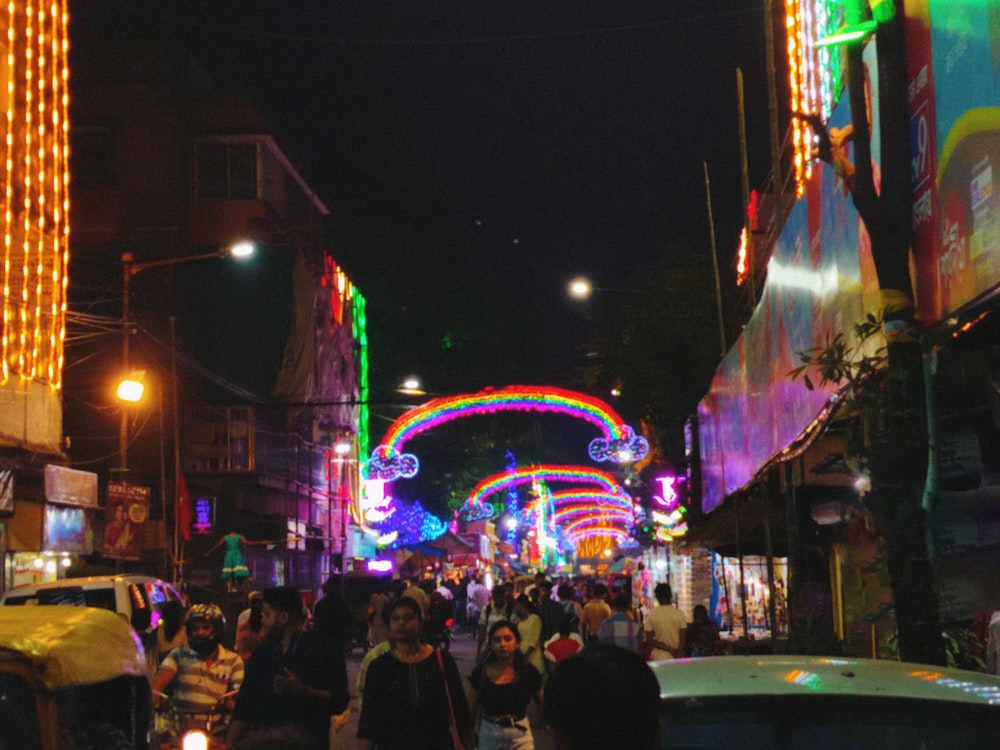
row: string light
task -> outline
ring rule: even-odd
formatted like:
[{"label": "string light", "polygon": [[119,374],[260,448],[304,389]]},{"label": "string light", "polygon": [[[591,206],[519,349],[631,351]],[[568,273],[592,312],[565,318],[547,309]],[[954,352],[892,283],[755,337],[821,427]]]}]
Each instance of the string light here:
[{"label": "string light", "polygon": [[[64,359],[66,304],[68,286],[69,228],[68,12],[66,0],[15,2],[8,2],[7,57],[7,123],[5,138],[4,260],[2,334],[0,341],[0,377],[5,384],[13,371],[22,379],[46,383],[51,389],[60,389]],[[14,196],[21,193],[21,201],[15,206]]]},{"label": "string light", "polygon": [[[843,7],[835,0],[786,0],[786,48],[788,60],[791,106],[793,112],[820,115],[824,121],[828,119],[843,90],[841,57],[838,51],[816,44],[819,40],[832,34],[843,22]],[[793,169],[797,197],[801,196],[812,173],[815,138],[809,125],[796,117],[792,122]]]}]

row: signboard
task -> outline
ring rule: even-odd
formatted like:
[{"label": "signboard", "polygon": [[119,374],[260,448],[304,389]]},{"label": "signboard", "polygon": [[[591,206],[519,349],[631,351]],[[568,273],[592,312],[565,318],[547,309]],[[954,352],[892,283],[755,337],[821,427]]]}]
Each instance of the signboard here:
[{"label": "signboard", "polygon": [[44,483],[45,497],[48,502],[66,505],[75,505],[92,508],[98,508],[98,477],[96,473],[72,469],[61,466],[49,464],[44,467]]},{"label": "signboard", "polygon": [[216,505],[214,497],[199,497],[194,502],[194,519],[192,524],[192,528],[195,534],[204,535],[209,535],[213,533],[215,525],[215,517]]},{"label": "signboard", "polygon": [[144,526],[148,518],[150,488],[137,486],[124,482],[109,482],[108,486],[104,533],[102,543],[102,554],[106,557],[121,559],[136,560],[140,558],[143,546]]}]

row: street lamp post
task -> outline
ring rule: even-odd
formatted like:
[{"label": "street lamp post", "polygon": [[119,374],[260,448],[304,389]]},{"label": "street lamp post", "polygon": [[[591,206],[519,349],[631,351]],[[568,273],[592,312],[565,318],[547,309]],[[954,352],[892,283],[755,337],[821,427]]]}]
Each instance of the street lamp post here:
[{"label": "street lamp post", "polygon": [[[240,258],[251,256],[255,249],[253,243],[240,241],[214,252],[135,263],[132,252],[123,252],[120,257],[123,271],[122,302],[122,371],[125,376],[129,374],[131,325],[130,312],[130,283],[133,276],[140,272],[151,268],[229,256]],[[120,414],[118,460],[120,473],[124,477],[127,472],[128,430],[128,408],[122,407]]]}]

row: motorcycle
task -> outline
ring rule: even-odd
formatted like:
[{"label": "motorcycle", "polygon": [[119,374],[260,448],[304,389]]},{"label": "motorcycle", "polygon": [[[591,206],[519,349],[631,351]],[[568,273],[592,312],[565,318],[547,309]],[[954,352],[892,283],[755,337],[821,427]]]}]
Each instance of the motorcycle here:
[{"label": "motorcycle", "polygon": [[155,732],[157,739],[155,746],[159,750],[224,750],[233,701],[238,691],[231,691],[219,697],[212,709],[199,708],[194,710],[179,707],[173,697],[160,693],[155,693],[162,701],[157,711],[155,726]]}]

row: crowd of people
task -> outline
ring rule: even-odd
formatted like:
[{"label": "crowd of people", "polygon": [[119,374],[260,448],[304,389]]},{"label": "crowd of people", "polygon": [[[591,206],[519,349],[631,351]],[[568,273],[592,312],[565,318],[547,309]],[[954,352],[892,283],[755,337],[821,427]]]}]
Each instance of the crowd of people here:
[{"label": "crowd of people", "polygon": [[[563,749],[595,748],[630,737],[627,747],[656,747],[658,687],[647,660],[721,654],[719,632],[704,606],[696,606],[690,624],[676,606],[668,583],[655,585],[656,606],[646,610],[634,607],[629,586],[611,593],[602,581],[552,580],[541,572],[532,578],[501,582],[489,589],[479,577],[393,581],[377,588],[366,605],[367,649],[360,666],[356,688],[359,704],[357,746],[363,750],[427,749],[532,750],[535,745],[527,710],[533,702]],[[221,610],[215,605],[196,604],[185,614],[175,602],[164,608],[153,648],[159,663],[152,682],[157,703],[170,693],[176,706],[222,712],[217,701],[228,699],[231,718],[225,740],[227,749],[277,747],[280,737],[297,737],[295,747],[329,748],[332,736],[346,724],[351,709],[345,654],[350,649],[355,613],[330,581],[310,614],[298,590],[285,586],[252,593],[237,621],[234,651],[223,646],[224,624]],[[577,707],[596,699],[581,693],[598,689],[603,708],[618,700],[631,728],[607,737],[597,727],[588,728]],[[439,634],[440,628],[475,639],[475,667],[463,676]],[[584,674],[599,675],[600,682],[582,681]]]}]

